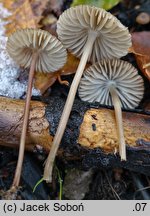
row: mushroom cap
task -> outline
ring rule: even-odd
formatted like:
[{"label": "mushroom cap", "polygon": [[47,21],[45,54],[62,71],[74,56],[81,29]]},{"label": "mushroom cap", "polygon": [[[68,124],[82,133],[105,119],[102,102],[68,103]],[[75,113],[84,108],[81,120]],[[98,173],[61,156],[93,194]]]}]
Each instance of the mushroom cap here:
[{"label": "mushroom cap", "polygon": [[93,102],[98,102],[101,104],[112,106],[113,105],[111,97],[109,90],[110,85],[114,86],[117,92],[120,99],[121,105],[124,108],[129,108],[131,109],[136,107],[141,100],[143,96],[144,90],[144,83],[142,78],[139,74],[138,76],[138,71],[129,63],[125,61],[117,59],[112,59],[114,60],[103,60],[99,62],[98,62],[91,66],[86,70],[82,79],[81,80],[79,87],[79,94],[80,98],[84,101]]},{"label": "mushroom cap", "polygon": [[103,9],[92,6],[84,5],[80,5],[66,10],[60,17],[57,23],[57,31],[58,37],[62,42],[65,47],[71,52],[78,57],[81,57],[88,37],[88,33],[92,32],[97,35],[96,39],[93,45],[93,49],[89,58],[90,62],[95,62],[102,59],[107,58],[111,59],[115,57],[115,58],[119,58],[126,55],[128,53],[128,49],[131,45],[131,36],[127,28],[123,25],[121,23],[117,18],[108,12]]},{"label": "mushroom cap", "polygon": [[35,70],[37,71],[44,72],[53,72],[57,70],[62,67],[65,63],[67,58],[67,54],[66,50],[58,39],[50,34],[49,32],[43,30],[37,29],[21,29],[23,30],[18,30],[9,37],[7,43],[7,50],[9,55],[13,58],[16,63],[25,68],[29,68],[31,64],[32,56],[34,52],[38,52],[38,56],[36,62]]}]

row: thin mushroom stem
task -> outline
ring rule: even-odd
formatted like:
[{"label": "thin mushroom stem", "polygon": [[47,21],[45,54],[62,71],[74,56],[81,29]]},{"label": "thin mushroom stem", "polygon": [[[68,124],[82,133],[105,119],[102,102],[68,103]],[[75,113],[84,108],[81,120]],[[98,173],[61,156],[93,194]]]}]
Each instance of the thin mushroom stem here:
[{"label": "thin mushroom stem", "polygon": [[52,176],[53,166],[56,155],[58,149],[63,135],[67,124],[72,107],[79,83],[81,78],[88,59],[92,51],[93,45],[95,40],[97,36],[96,34],[89,33],[87,41],[84,47],[84,50],[78,67],[76,72],[72,83],[70,89],[64,108],[62,114],[56,133],[54,138],[50,152],[47,158],[44,171],[44,175],[43,177],[47,182],[51,182],[52,180]]},{"label": "thin mushroom stem", "polygon": [[114,106],[116,119],[117,129],[118,136],[119,142],[119,153],[121,157],[121,160],[126,160],[126,148],[124,135],[123,126],[122,116],[121,103],[116,89],[114,85],[110,85],[109,89],[112,99],[112,101]]},{"label": "thin mushroom stem", "polygon": [[23,163],[24,156],[25,144],[27,128],[29,116],[30,104],[32,90],[33,80],[35,68],[35,66],[38,54],[37,53],[33,53],[32,60],[30,68],[29,75],[27,91],[25,103],[23,119],[23,123],[21,136],[20,141],[19,154],[16,168],[15,175],[13,181],[12,187],[18,187],[19,185],[21,174],[22,167]]}]

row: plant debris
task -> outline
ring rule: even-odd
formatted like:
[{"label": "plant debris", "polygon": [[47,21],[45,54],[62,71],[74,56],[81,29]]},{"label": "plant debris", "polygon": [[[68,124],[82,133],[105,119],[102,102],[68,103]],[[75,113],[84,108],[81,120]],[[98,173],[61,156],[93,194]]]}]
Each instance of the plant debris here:
[{"label": "plant debris", "polygon": [[[145,133],[149,136],[147,129],[149,124],[150,106],[150,65],[149,38],[150,27],[149,23],[150,11],[150,0],[140,0],[134,1],[124,0],[120,1],[114,0],[109,1],[105,0],[100,1],[88,0],[89,4],[103,4],[103,7],[109,8],[109,12],[118,18],[122,24],[129,28],[130,34],[132,34],[132,41],[133,45],[130,49],[131,53],[122,58],[130,63],[137,68],[139,74],[143,77],[144,81],[145,90],[143,99],[137,108],[133,110],[125,110],[125,118],[129,119],[128,124],[130,125],[129,130],[124,132],[128,142],[136,143],[135,145],[127,147],[127,156],[130,160],[120,163],[117,154],[113,154],[107,145],[106,148],[108,155],[99,148],[93,148],[95,140],[89,143],[88,137],[82,140],[87,142],[90,146],[86,147],[76,144],[79,137],[79,125],[81,125],[85,111],[94,108],[89,121],[86,125],[86,129],[92,134],[96,134],[99,129],[99,115],[96,113],[100,108],[98,104],[84,104],[77,96],[71,114],[56,160],[57,169],[54,167],[53,179],[52,184],[47,185],[42,182],[40,183],[33,194],[32,190],[42,177],[43,169],[43,164],[50,148],[49,143],[51,143],[55,134],[64,103],[67,97],[70,86],[74,76],[79,59],[70,55],[67,63],[62,70],[56,71],[53,75],[41,76],[37,74],[35,78],[35,86],[40,90],[38,91],[33,88],[32,95],[36,95],[31,99],[41,100],[49,104],[45,110],[45,105],[38,106],[38,101],[33,109],[31,114],[26,148],[33,153],[25,153],[25,165],[23,169],[21,181],[21,188],[14,193],[9,195],[11,199],[13,194],[15,199],[73,199],[77,198],[84,199],[101,199],[114,200],[123,199],[127,200],[136,199],[149,199],[150,193],[150,173],[148,169],[149,165],[149,149],[150,141],[144,137],[140,139]],[[0,9],[0,95],[15,98],[24,98],[27,84],[27,71],[20,68],[9,58],[6,52],[5,47],[7,40],[5,32],[9,34],[19,28],[41,28],[56,36],[57,21],[64,10],[68,9],[72,5],[88,2],[81,0],[42,0],[1,0]],[[1,127],[7,131],[8,136],[1,135],[1,141],[5,147],[0,146],[0,195],[1,199],[5,199],[6,192],[10,187],[15,169],[18,154],[18,150],[8,148],[5,144],[17,146],[20,130],[19,124],[21,115],[17,115],[22,109],[24,101],[21,101],[14,111],[12,116],[8,115],[9,111],[5,105],[2,110],[3,112],[5,108],[5,119],[9,125],[13,117],[14,126],[7,129],[6,125],[1,123]],[[89,181],[81,181],[81,175],[90,172],[92,166],[92,176]],[[68,178],[69,174],[73,170],[78,170],[80,174],[75,176],[75,182]],[[107,111],[104,118],[110,119],[108,113],[114,118],[111,110],[105,107]],[[77,193],[72,193],[68,189],[72,184]],[[82,133],[86,131],[83,121]],[[81,187],[81,191],[78,190],[78,182]],[[139,135],[134,135],[137,130]],[[12,136],[13,131],[17,133]],[[83,188],[87,188],[81,193]],[[31,171],[35,174],[30,175]],[[45,92],[47,93],[38,97]],[[138,160],[141,156],[141,161]]]}]

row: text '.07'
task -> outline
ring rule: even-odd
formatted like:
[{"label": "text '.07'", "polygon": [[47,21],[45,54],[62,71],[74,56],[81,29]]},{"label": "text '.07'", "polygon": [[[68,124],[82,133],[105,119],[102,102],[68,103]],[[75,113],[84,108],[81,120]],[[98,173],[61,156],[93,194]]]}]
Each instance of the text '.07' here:
[{"label": "text '.07'", "polygon": [[138,202],[136,203],[135,204],[133,209],[133,213],[134,211],[137,212],[144,212],[146,210],[147,204],[146,202],[140,202],[142,203]]}]

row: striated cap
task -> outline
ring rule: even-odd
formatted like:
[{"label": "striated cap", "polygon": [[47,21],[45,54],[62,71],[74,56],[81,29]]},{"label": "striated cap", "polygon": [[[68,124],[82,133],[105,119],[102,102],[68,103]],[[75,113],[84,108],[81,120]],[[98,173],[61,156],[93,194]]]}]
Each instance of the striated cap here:
[{"label": "striated cap", "polygon": [[75,55],[80,58],[82,54],[89,34],[93,33],[97,35],[96,39],[94,43],[92,52],[88,59],[92,62],[95,62],[102,59],[107,58],[111,59],[115,57],[115,58],[119,58],[126,55],[128,53],[128,49],[131,45],[131,36],[127,28],[123,25],[121,23],[117,18],[108,12],[103,9],[92,6],[84,5],[73,7],[65,11],[60,17],[57,23],[57,29],[58,37],[62,42],[65,47]]},{"label": "striated cap", "polygon": [[62,67],[65,63],[67,58],[67,54],[66,50],[58,39],[50,34],[49,32],[43,30],[37,29],[21,29],[23,30],[18,30],[9,37],[7,43],[7,50],[9,54],[16,62],[16,63],[25,68],[29,68],[31,64],[32,56],[33,52],[38,52],[38,58],[37,58],[35,70],[37,71],[46,72],[53,72],[57,70]]},{"label": "striated cap", "polygon": [[82,79],[81,80],[79,88],[79,94],[80,98],[84,101],[93,102],[98,102],[101,104],[112,106],[112,101],[111,96],[109,90],[110,85],[112,85],[116,88],[121,104],[123,108],[129,108],[131,109],[136,107],[142,99],[144,91],[144,85],[142,77],[138,74],[137,70],[129,63],[125,61],[117,59],[112,59],[114,60],[103,60],[94,64],[86,70]]}]

